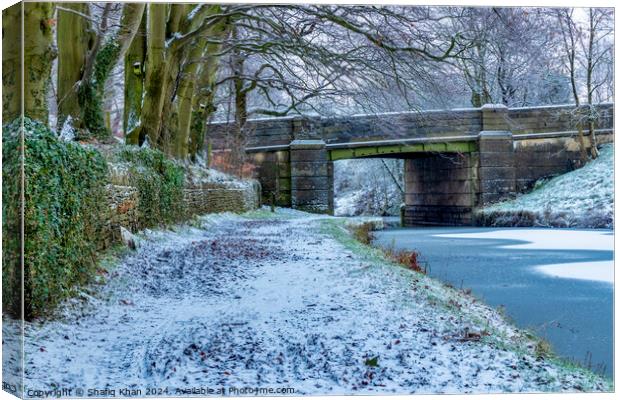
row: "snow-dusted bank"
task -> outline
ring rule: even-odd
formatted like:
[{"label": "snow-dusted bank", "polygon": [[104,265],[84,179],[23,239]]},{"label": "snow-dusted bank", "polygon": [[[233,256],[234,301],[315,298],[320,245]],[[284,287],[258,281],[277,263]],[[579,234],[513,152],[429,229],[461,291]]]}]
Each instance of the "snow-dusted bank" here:
[{"label": "snow-dusted bank", "polygon": [[[546,354],[543,342],[507,323],[500,314],[460,291],[445,286],[432,279],[387,262],[378,251],[355,242],[343,227],[343,220],[281,209],[275,214],[262,210],[241,216],[225,214],[197,219],[194,224],[165,232],[148,231],[142,236],[139,249],[107,265],[101,284],[91,287],[77,300],[66,302],[56,319],[26,324],[26,395],[34,396],[42,390],[66,387],[93,389],[102,394],[129,389],[145,397],[147,390],[160,389],[163,396],[191,394],[193,390],[224,389],[228,395],[241,388],[274,388],[274,394],[293,394],[542,392],[547,391],[611,391],[611,383],[593,373],[561,362]],[[18,361],[9,354],[5,360],[5,369]],[[10,330],[13,324],[5,319],[4,329]]]},{"label": "snow-dusted bank", "polygon": [[521,195],[514,200],[496,204],[488,207],[481,211],[479,217],[483,224],[497,226],[543,226],[564,227],[613,228],[614,187],[613,144],[601,145],[599,157],[595,160],[591,161],[582,168],[559,176],[537,185],[532,192]]}]

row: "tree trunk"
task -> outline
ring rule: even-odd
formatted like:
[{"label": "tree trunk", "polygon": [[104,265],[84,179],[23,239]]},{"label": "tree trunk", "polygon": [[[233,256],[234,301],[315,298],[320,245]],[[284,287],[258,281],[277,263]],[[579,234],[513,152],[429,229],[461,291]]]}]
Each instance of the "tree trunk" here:
[{"label": "tree trunk", "polygon": [[[207,123],[210,117],[215,111],[214,101],[216,77],[220,61],[219,56],[215,56],[221,49],[221,44],[217,43],[208,43],[205,52],[205,60],[202,65],[198,76],[197,83],[194,87],[194,93],[192,99],[192,112],[190,116],[191,119],[189,125],[189,154],[192,161],[196,161],[196,156],[204,150]],[[223,20],[214,30],[212,36],[216,39],[223,39],[229,34],[232,27],[229,21]]]},{"label": "tree trunk", "polygon": [[124,99],[123,129],[126,135],[126,144],[140,145],[143,140],[136,136],[129,135],[130,132],[137,133],[136,127],[140,125],[140,115],[142,107],[142,98],[144,87],[144,78],[146,58],[146,10],[145,8],[139,28],[127,52],[125,60],[124,83],[125,81]]},{"label": "tree trunk", "polygon": [[[61,129],[67,117],[72,117],[74,127],[83,127],[81,120],[81,107],[78,100],[78,85],[82,79],[83,67],[92,44],[92,32],[89,27],[89,21],[84,17],[70,11],[58,10],[57,40],[58,52],[57,94],[58,108],[58,128]],[[73,10],[81,14],[88,15],[89,9],[87,3],[60,3],[62,8]]]},{"label": "tree trunk", "polygon": [[185,159],[189,152],[189,137],[192,108],[192,100],[194,93],[194,83],[197,78],[197,74],[199,67],[199,60],[202,56],[205,45],[205,39],[199,39],[191,49],[188,55],[187,64],[182,73],[177,93],[177,104],[175,108],[177,115],[177,125],[174,132],[174,156],[179,159]]},{"label": "tree trunk", "polygon": [[[193,42],[190,48],[181,55],[175,55],[175,57],[184,59],[181,71],[174,71],[171,76],[176,76],[175,83],[178,85],[174,88],[173,95],[169,98],[172,102],[170,109],[171,111],[166,123],[166,133],[170,142],[169,151],[173,156],[179,159],[184,159],[195,152],[190,150],[190,138],[193,127],[192,121],[197,109],[195,101],[197,89],[201,85],[205,68],[214,75],[213,62],[217,63],[217,59],[207,57],[209,53],[219,49],[219,45],[208,44],[206,38],[218,37],[222,35],[226,21],[223,20],[210,28]],[[203,6],[199,18],[184,19],[181,27],[182,32],[193,31],[199,27],[205,17],[221,12],[221,5]],[[214,76],[206,83],[213,86]],[[176,65],[182,62],[171,61]],[[164,110],[169,109],[164,105]]]},{"label": "tree trunk", "polygon": [[[53,22],[54,4],[42,2],[31,3],[24,2],[24,9],[24,115],[48,124],[49,112],[47,101],[47,92],[50,84],[52,62],[56,56],[56,50],[53,46]],[[16,21],[19,25],[20,18]]]},{"label": "tree trunk", "polygon": [[149,3],[149,15],[147,21],[147,60],[144,87],[144,100],[142,104],[141,117],[140,119],[141,125],[135,129],[139,129],[139,133],[133,132],[129,135],[149,136],[151,143],[157,144],[159,140],[164,91],[163,83],[166,73],[166,61],[165,57],[166,49],[165,43],[166,23],[166,5],[159,3]]},{"label": "tree trunk", "polygon": [[588,107],[588,126],[590,141],[590,154],[593,160],[598,157],[598,145],[595,132],[595,112],[592,104],[593,100],[593,93],[594,91],[592,82],[594,69],[594,44],[596,36],[596,32],[594,18],[594,11],[591,7],[589,10],[589,35],[587,55],[587,73],[586,84]]},{"label": "tree trunk", "polygon": [[22,95],[21,76],[22,71],[21,66],[22,50],[21,19],[23,3],[18,3],[3,10],[2,14],[2,78],[3,124],[6,124],[21,116]]},{"label": "tree trunk", "polygon": [[566,10],[563,23],[565,23],[567,32],[563,31],[563,35],[568,35],[568,40],[564,38],[565,50],[567,54],[570,77],[571,87],[576,108],[575,109],[577,120],[578,139],[580,147],[580,159],[582,166],[587,160],[587,156],[585,140],[583,131],[581,110],[576,78],[576,47],[574,33],[571,17]]},{"label": "tree trunk", "polygon": [[[176,108],[176,99],[178,95],[178,88],[181,77],[180,72],[185,57],[188,51],[187,48],[168,46],[165,56],[166,69],[165,78],[162,82],[163,89],[163,99],[162,112],[160,116],[160,126],[159,139],[157,144],[160,149],[170,155],[175,155],[176,149],[175,137],[178,126],[178,114]],[[170,7],[170,12],[166,28],[166,41],[173,40],[175,36],[184,30],[181,26],[185,21],[191,6],[185,4],[172,4]]]},{"label": "tree trunk", "polygon": [[106,82],[112,70],[119,60],[124,57],[140,25],[144,13],[145,3],[126,3],[123,8],[123,14],[121,20],[121,26],[118,32],[105,43],[96,53],[92,70],[92,75],[85,74],[82,87],[80,88],[83,105],[85,123],[87,128],[96,136],[105,137],[110,134],[106,126],[103,110],[103,105]]}]

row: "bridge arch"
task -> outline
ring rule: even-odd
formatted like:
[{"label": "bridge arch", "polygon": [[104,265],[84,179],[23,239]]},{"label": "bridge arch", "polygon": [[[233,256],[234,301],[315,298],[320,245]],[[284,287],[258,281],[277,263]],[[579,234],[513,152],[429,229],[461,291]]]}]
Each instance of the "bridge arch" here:
[{"label": "bridge arch", "polygon": [[[333,213],[333,162],[342,159],[396,157],[405,159],[405,205],[404,216],[406,225],[424,224],[469,225],[474,222],[475,209],[511,197],[528,188],[539,178],[566,172],[578,165],[579,159],[573,106],[556,106],[509,109],[502,105],[486,105],[481,108],[410,113],[391,113],[372,116],[353,116],[345,118],[323,118],[309,119],[287,118],[252,120],[250,143],[245,149],[251,161],[256,167],[256,176],[261,182],[265,199],[274,196],[277,204],[313,212]],[[599,116],[595,130],[599,143],[613,141],[613,103],[596,105]],[[227,132],[228,124],[210,124],[209,139],[215,151],[225,149],[218,141]]]}]

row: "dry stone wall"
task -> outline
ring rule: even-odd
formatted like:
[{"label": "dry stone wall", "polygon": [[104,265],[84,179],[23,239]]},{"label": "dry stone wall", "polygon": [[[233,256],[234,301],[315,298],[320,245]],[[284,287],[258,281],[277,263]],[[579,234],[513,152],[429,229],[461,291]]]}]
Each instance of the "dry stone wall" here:
[{"label": "dry stone wall", "polygon": [[211,184],[198,187],[186,188],[184,191],[184,200],[187,216],[223,212],[243,212],[252,210],[258,208],[260,204],[260,186],[257,181],[252,181],[242,184]]},{"label": "dry stone wall", "polygon": [[[223,212],[233,212],[240,213],[256,209],[260,206],[261,198],[261,191],[260,184],[255,180],[243,182],[232,182],[214,183],[184,188],[183,193],[186,218],[203,214]],[[109,212],[105,219],[103,247],[106,248],[120,241],[121,237],[120,228],[123,227],[133,232],[143,228],[139,226],[138,206],[139,202],[138,189],[132,186],[108,184],[106,188],[108,198]]]},{"label": "dry stone wall", "polygon": [[104,229],[104,240],[103,244],[104,248],[110,247],[112,245],[119,242],[121,238],[120,226],[134,232],[139,229],[138,222],[138,204],[139,200],[137,188],[130,186],[110,184],[106,186],[109,207],[109,213],[106,217]]}]

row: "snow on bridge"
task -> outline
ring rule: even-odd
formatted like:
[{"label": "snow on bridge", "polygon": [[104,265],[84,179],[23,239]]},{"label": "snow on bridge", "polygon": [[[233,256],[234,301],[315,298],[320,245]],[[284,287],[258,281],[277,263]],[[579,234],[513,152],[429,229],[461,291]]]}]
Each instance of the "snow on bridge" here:
[{"label": "snow on bridge", "polygon": [[[467,225],[473,223],[475,208],[509,198],[527,189],[539,178],[566,172],[580,165],[580,146],[577,136],[579,123],[583,128],[586,148],[592,143],[588,128],[588,105],[577,109],[572,105],[512,108],[501,105],[486,105],[481,108],[392,113],[338,117],[293,117],[249,120],[245,128],[247,140],[245,150],[254,165],[266,199],[275,196],[277,204],[310,211],[329,213],[333,212],[333,161],[361,157],[396,157],[405,159],[405,205],[404,216],[406,224],[432,224]],[[594,133],[599,143],[613,141],[613,102],[594,106]],[[232,146],[229,140],[233,125],[228,123],[209,124],[208,139],[213,152],[228,151]]]}]

